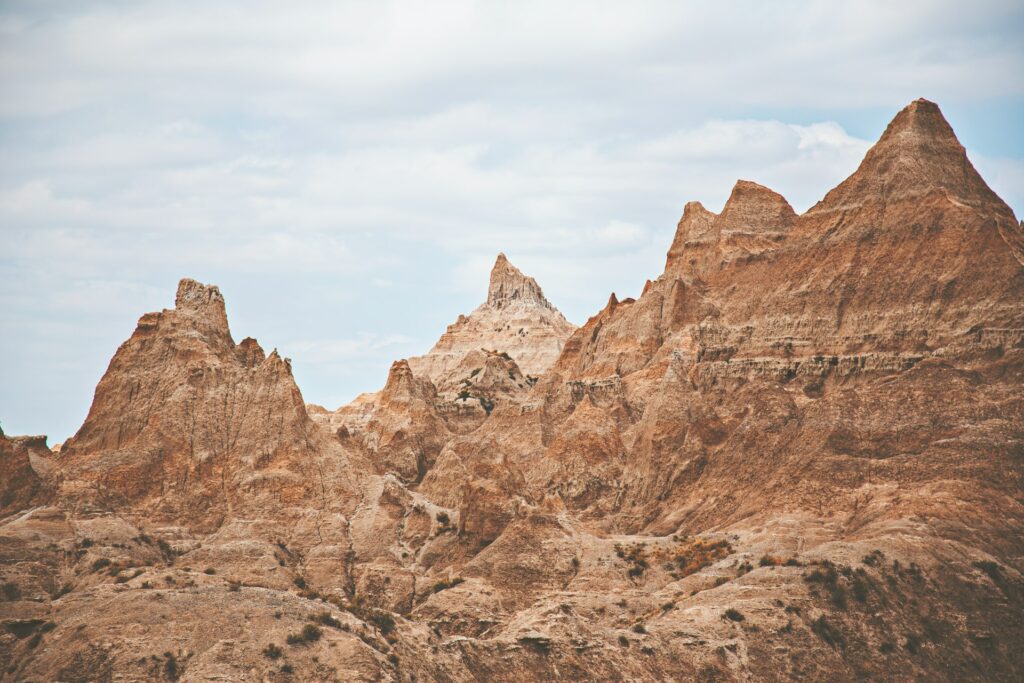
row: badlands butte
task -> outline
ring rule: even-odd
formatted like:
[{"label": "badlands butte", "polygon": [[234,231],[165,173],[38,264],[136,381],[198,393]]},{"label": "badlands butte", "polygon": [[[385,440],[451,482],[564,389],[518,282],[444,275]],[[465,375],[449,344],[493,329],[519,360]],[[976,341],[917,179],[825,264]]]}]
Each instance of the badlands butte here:
[{"label": "badlands butte", "polygon": [[803,215],[767,187],[740,180],[720,214],[687,203],[661,274],[634,300],[614,297],[579,329],[567,322],[532,280],[499,255],[484,305],[453,323],[428,354],[393,363],[385,387],[335,411],[305,404],[286,360],[250,339],[234,342],[218,288],[182,279],[173,309],[146,314],[112,360],[79,433],[51,452],[44,436],[0,438],[0,677],[4,681],[775,681],[779,680],[1020,681],[1024,670],[1024,227],[978,175],[936,104],[919,99],[900,111],[854,173]]}]

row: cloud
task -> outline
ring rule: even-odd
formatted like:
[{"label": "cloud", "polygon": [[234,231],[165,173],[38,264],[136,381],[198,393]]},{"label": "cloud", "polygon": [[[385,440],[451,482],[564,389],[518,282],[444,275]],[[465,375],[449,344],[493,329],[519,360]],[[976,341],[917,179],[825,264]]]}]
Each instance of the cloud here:
[{"label": "cloud", "polygon": [[[610,291],[635,297],[646,278],[658,275],[683,204],[692,198],[719,209],[738,177],[760,182],[784,194],[798,211],[808,207],[852,171],[895,109],[923,94],[959,112],[967,133],[986,126],[985,110],[1020,111],[1024,54],[1018,41],[1024,10],[1017,2],[784,3],[571,2],[296,2],[178,2],[143,2],[7,2],[0,6],[0,317],[0,369],[15,390],[0,392],[0,416],[16,430],[71,432],[84,415],[95,381],[139,314],[172,304],[175,281],[184,274],[222,285],[234,328],[290,355],[305,396],[326,404],[381,385],[392,358],[425,351],[450,321],[482,301],[495,254],[503,249],[573,321],[581,322],[603,305]],[[969,151],[986,178],[1012,205],[1024,206],[1024,150],[1008,144]]]}]

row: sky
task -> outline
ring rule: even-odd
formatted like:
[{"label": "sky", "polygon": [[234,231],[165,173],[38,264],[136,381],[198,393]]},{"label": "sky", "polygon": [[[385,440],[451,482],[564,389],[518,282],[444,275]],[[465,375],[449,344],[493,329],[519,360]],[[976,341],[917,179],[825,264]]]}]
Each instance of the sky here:
[{"label": "sky", "polygon": [[985,180],[1021,217],[1024,196],[1024,2],[785,2],[373,2],[0,1],[0,426],[9,434],[49,434],[51,444],[72,435],[85,418],[98,380],[142,313],[172,307],[177,281],[186,276],[221,286],[235,340],[251,336],[290,359],[305,400],[332,408],[382,386],[392,360],[426,352],[451,321],[485,301],[488,271],[498,251],[539,282],[550,300],[578,325],[604,306],[610,292],[636,297],[647,279],[659,275],[684,203],[695,199],[717,212],[740,177],[768,185],[803,212],[851,173],[897,111],[918,96],[938,102]]}]

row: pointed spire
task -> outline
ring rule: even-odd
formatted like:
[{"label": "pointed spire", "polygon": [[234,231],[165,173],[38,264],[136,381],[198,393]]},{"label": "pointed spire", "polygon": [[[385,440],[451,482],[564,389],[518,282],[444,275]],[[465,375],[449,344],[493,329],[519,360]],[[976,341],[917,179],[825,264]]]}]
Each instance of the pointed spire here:
[{"label": "pointed spire", "polygon": [[491,272],[487,302],[489,306],[498,308],[515,303],[525,303],[542,306],[553,310],[553,306],[548,302],[537,282],[531,277],[526,276],[520,270],[510,263],[504,253],[499,253]]},{"label": "pointed spire", "polygon": [[924,99],[917,99],[901,110],[889,124],[880,139],[868,152],[856,172],[827,194],[825,198],[811,209],[808,214],[855,208],[865,203],[881,201],[886,203],[920,195],[936,190],[943,190],[964,203],[1001,202],[976,171],[950,125],[936,104]]},{"label": "pointed spire", "polygon": [[218,332],[230,337],[224,299],[218,287],[213,285],[205,285],[195,280],[188,278],[183,278],[178,285],[175,302],[175,310],[203,323]]},{"label": "pointed spire", "polygon": [[785,198],[778,193],[760,184],[745,180],[738,180],[716,223],[716,228],[720,230],[759,233],[788,231],[796,220],[797,215]]}]

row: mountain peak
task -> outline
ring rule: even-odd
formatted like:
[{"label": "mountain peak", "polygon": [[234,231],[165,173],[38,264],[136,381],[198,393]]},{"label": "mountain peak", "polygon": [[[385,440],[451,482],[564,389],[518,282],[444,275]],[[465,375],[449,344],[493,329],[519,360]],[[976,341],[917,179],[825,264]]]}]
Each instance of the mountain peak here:
[{"label": "mountain peak", "polygon": [[1001,201],[986,184],[970,162],[964,149],[937,104],[925,99],[917,99],[906,106],[894,117],[876,144],[869,150],[855,173],[826,195],[809,213],[814,213],[851,208],[873,201],[889,202],[919,196],[934,190],[942,190],[963,203],[975,204]]},{"label": "mountain peak", "polygon": [[757,233],[786,231],[792,226],[798,216],[783,196],[767,187],[751,181],[738,179],[719,217],[721,230],[732,230]]},{"label": "mountain peak", "polygon": [[499,308],[514,303],[527,303],[544,307],[553,310],[553,306],[545,298],[540,287],[534,278],[527,276],[512,264],[503,253],[499,253],[491,271],[487,303],[490,306]]},{"label": "mountain peak", "polygon": [[213,285],[206,285],[190,278],[182,278],[178,285],[175,302],[175,310],[192,318],[200,320],[222,333],[229,334],[224,298],[217,286]]},{"label": "mountain peak", "polygon": [[914,136],[944,143],[958,149],[962,148],[952,128],[943,115],[937,104],[924,98],[919,98],[906,106],[897,114],[889,124],[879,141],[879,145],[907,136]]}]

